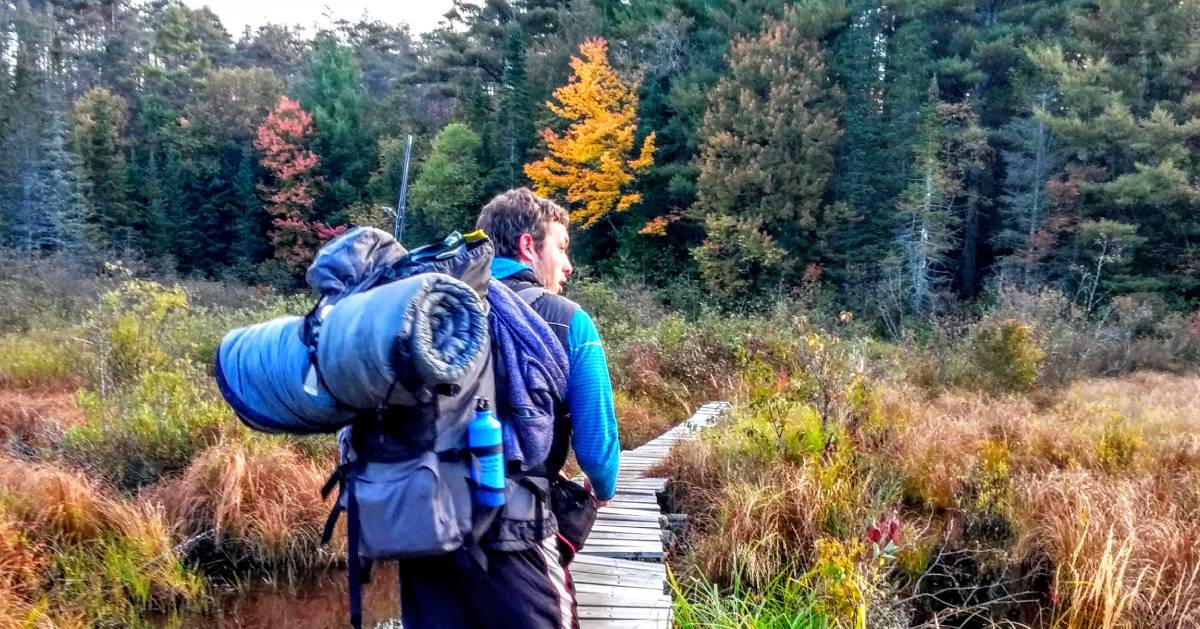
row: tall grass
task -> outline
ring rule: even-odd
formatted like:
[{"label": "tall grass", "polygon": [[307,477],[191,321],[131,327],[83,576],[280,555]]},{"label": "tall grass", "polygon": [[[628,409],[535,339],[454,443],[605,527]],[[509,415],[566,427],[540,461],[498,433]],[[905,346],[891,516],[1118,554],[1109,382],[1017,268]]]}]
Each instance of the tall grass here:
[{"label": "tall grass", "polygon": [[688,629],[697,628],[741,629],[747,627],[766,629],[825,629],[834,626],[830,618],[821,611],[817,599],[801,581],[788,573],[780,572],[762,587],[750,588],[744,586],[740,579],[735,579],[728,590],[698,579],[689,579],[682,583],[672,575],[670,581],[674,597],[674,626]]},{"label": "tall grass", "polygon": [[286,583],[292,584],[317,567],[329,565],[334,556],[319,544],[324,522],[330,507],[320,497],[320,489],[330,468],[306,458],[290,447],[273,440],[256,439],[245,442],[226,441],[211,447],[199,455],[180,478],[162,485],[155,493],[163,500],[172,521],[179,522],[194,557],[208,565],[212,572],[234,578],[252,568],[278,576]]},{"label": "tall grass", "polygon": [[50,465],[24,462],[0,457],[0,524],[14,523],[0,529],[2,535],[0,563],[22,566],[8,577],[1,597],[16,602],[7,618],[1,617],[0,623],[44,621],[54,625],[74,623],[103,626],[145,626],[148,613],[173,613],[185,606],[203,605],[203,586],[199,575],[185,566],[175,549],[173,530],[160,507],[148,502],[122,500],[82,474]]}]

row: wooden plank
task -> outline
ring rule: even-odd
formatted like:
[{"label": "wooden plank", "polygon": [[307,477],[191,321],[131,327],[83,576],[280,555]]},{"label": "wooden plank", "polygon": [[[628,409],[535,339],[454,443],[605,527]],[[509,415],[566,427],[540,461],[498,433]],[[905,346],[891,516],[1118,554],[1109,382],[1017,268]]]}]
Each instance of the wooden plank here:
[{"label": "wooden plank", "polygon": [[583,572],[608,574],[616,576],[628,576],[632,578],[653,577],[666,579],[666,566],[657,562],[632,561],[605,557],[580,552],[570,564],[571,570],[578,570]]},{"label": "wooden plank", "polygon": [[627,596],[632,597],[652,597],[656,598],[666,596],[661,587],[657,589],[646,587],[636,587],[621,585],[610,585],[575,582],[576,593],[587,593],[607,596],[615,600],[620,600]]},{"label": "wooden plank", "polygon": [[618,575],[571,570],[571,577],[578,589],[584,585],[593,586],[616,586],[647,589],[663,592],[667,580],[658,575],[631,576],[627,575]]},{"label": "wooden plank", "polygon": [[580,620],[587,619],[628,620],[656,620],[665,623],[670,617],[671,602],[668,598],[663,604],[654,607],[632,606],[578,606],[578,612]]},{"label": "wooden plank", "polygon": [[589,536],[588,541],[592,539],[612,539],[645,540],[662,542],[663,531],[643,528],[637,529],[605,530],[597,531],[593,530],[591,536]]},{"label": "wooden plank", "polygon": [[671,598],[661,592],[642,588],[613,588],[612,593],[606,592],[576,591],[576,601],[579,606],[636,606],[650,608],[671,607]]},{"label": "wooden plank", "polygon": [[669,616],[666,620],[655,619],[645,620],[623,619],[616,620],[596,619],[589,619],[581,625],[591,629],[660,629],[671,626],[671,620]]},{"label": "wooden plank", "polygon": [[649,519],[657,521],[659,517],[658,512],[649,512],[644,509],[634,509],[610,506],[603,507],[600,512],[606,517],[610,519]]}]

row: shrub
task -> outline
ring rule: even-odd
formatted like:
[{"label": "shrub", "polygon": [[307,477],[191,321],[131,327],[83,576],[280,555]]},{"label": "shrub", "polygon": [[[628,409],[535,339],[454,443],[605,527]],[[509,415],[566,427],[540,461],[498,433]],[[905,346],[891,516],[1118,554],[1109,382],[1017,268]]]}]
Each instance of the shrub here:
[{"label": "shrub", "polygon": [[1134,464],[1135,458],[1144,445],[1144,440],[1140,432],[1135,428],[1131,426],[1119,416],[1112,416],[1105,423],[1097,448],[1096,458],[1104,469],[1114,472],[1130,469]]},{"label": "shrub", "polygon": [[88,315],[84,330],[84,339],[91,357],[88,373],[90,386],[103,398],[137,381],[147,372],[169,368],[180,360],[182,353],[178,336],[179,324],[188,306],[187,295],[180,286],[166,287],[153,282],[134,280],[104,294],[99,303]]},{"label": "shrub", "polygon": [[40,328],[18,333],[11,333],[0,337],[0,387],[50,387],[72,389],[77,386],[80,366],[79,353],[80,348],[75,338],[75,332],[65,328],[58,330],[45,330]]},{"label": "shrub", "polygon": [[178,367],[138,373],[126,389],[104,396],[89,392],[79,394],[79,404],[86,417],[85,423],[68,429],[64,439],[64,450],[68,457],[86,467],[98,471],[107,479],[125,489],[132,489],[155,482],[166,474],[182,471],[201,450],[217,441],[220,435],[240,433],[240,428],[215,391],[211,378],[193,368]]},{"label": "shrub", "polygon": [[1031,327],[1019,321],[1010,319],[1002,321],[981,323],[973,332],[969,341],[972,361],[985,389],[997,392],[1027,391],[1038,378],[1040,364],[1045,355],[1035,342]]}]

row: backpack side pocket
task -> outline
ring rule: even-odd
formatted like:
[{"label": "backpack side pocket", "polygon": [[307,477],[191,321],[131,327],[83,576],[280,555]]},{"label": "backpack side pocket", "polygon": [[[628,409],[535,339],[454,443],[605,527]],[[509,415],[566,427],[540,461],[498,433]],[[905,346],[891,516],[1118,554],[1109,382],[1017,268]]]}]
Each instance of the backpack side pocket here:
[{"label": "backpack side pocket", "polygon": [[354,484],[353,498],[356,502],[360,536],[359,553],[361,557],[373,560],[411,558],[449,553],[461,547],[463,540],[452,493],[440,474],[437,453],[427,452],[418,457],[400,462],[364,462],[351,471],[349,481]]}]

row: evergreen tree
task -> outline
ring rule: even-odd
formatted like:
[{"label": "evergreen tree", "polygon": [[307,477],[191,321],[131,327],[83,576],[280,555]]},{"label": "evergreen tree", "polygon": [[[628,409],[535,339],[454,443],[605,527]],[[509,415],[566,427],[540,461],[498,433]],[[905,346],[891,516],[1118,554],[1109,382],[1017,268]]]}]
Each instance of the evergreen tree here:
[{"label": "evergreen tree", "polygon": [[525,179],[522,168],[534,136],[533,110],[534,104],[531,100],[525,72],[525,40],[518,25],[510,28],[505,51],[504,66],[501,84],[500,102],[498,107],[499,165],[494,175],[495,188],[510,189],[524,185]]},{"label": "evergreen tree", "polygon": [[909,312],[921,318],[934,312],[936,294],[952,277],[952,252],[956,247],[963,221],[956,202],[963,190],[967,173],[978,167],[988,152],[985,135],[978,126],[973,110],[965,103],[950,104],[939,101],[937,82],[932,80],[910,171],[912,178],[900,201],[899,210],[900,225],[892,272],[900,276]]},{"label": "evergreen tree", "polygon": [[40,147],[38,160],[34,163],[29,176],[22,181],[25,213],[16,221],[16,243],[20,249],[29,252],[42,251],[77,252],[86,244],[84,227],[89,216],[77,159],[68,146],[68,132],[63,116],[53,111]]},{"label": "evergreen tree", "polygon": [[326,181],[325,191],[317,201],[315,209],[317,218],[343,220],[345,209],[361,200],[370,170],[370,152],[362,149],[370,144],[364,131],[360,68],[350,49],[340,43],[332,33],[326,31],[317,35],[305,69],[305,82],[301,103],[306,111],[310,111],[315,125],[314,148],[320,157],[319,175]]},{"label": "evergreen tree", "polygon": [[1195,273],[1200,257],[1193,241],[1200,232],[1200,165],[1194,150],[1200,134],[1200,108],[1194,76],[1200,57],[1200,5],[1194,2],[1107,0],[1097,3],[1093,9],[1073,15],[1070,24],[1073,37],[1063,45],[1046,46],[1034,53],[1034,59],[1057,83],[1060,94],[1057,110],[1038,113],[1061,144],[1067,159],[1085,168],[1077,209],[1084,220],[1104,220],[1136,226],[1138,236],[1155,245],[1138,249],[1130,266],[1133,271],[1114,291],[1164,291],[1176,299],[1200,296],[1200,280]]},{"label": "evergreen tree", "polygon": [[455,230],[466,233],[472,229],[479,209],[483,187],[479,165],[475,158],[481,139],[463,123],[452,123],[443,129],[434,140],[431,154],[424,164],[411,190],[412,212],[421,216],[423,224],[433,231],[426,236],[436,238]]},{"label": "evergreen tree", "polygon": [[252,151],[243,146],[240,151],[240,157],[237,170],[232,183],[233,194],[234,220],[232,228],[233,240],[230,253],[232,266],[244,271],[267,256],[268,250],[265,234],[268,226],[262,203],[257,194],[258,168]]},{"label": "evergreen tree", "polygon": [[[995,244],[1004,254],[1000,262],[1000,271],[1025,287],[1047,280],[1047,274],[1040,268],[1050,253],[1046,248],[1052,241],[1047,241],[1047,230],[1052,208],[1048,184],[1060,171],[1063,165],[1060,153],[1044,120],[1030,115],[1012,120],[1002,129],[1001,136],[1008,148],[1002,150],[1001,155],[1006,170],[1000,200],[1002,204],[1003,223],[995,238]],[[1038,99],[1038,106],[1044,110],[1048,107],[1049,95],[1044,92]]]},{"label": "evergreen tree", "polygon": [[71,113],[71,136],[74,149],[81,159],[81,171],[88,188],[95,241],[102,246],[113,246],[118,249],[128,248],[133,243],[136,221],[135,210],[129,198],[127,185],[126,144],[125,130],[127,122],[128,108],[124,99],[104,88],[94,88],[76,100]]},{"label": "evergreen tree", "polygon": [[[831,227],[848,218],[827,203],[827,190],[834,168],[834,150],[839,139],[838,112],[843,95],[828,76],[819,44],[803,36],[790,10],[783,19],[769,23],[759,36],[735,42],[729,56],[730,73],[719,81],[711,93],[701,132],[704,142],[699,162],[698,199],[692,211],[698,217],[725,216],[736,218],[735,222],[707,220],[708,226],[722,228],[708,235],[705,244],[697,251],[706,277],[720,287],[727,287],[731,273],[714,269],[722,264],[739,265],[741,244],[757,249],[768,239],[788,254],[775,257],[782,266],[775,271],[784,278],[797,278],[809,264],[820,264],[828,258],[826,237]],[[751,226],[764,231],[759,237],[746,232]]]}]

